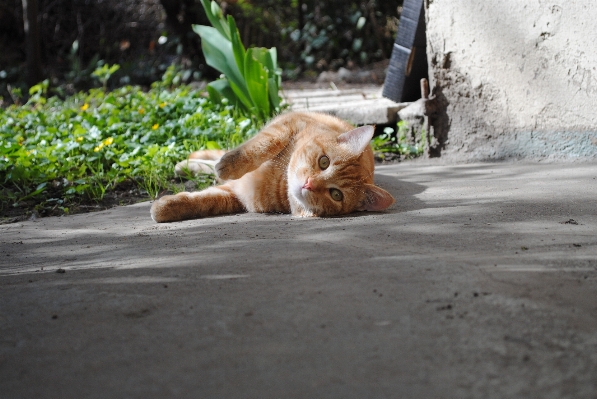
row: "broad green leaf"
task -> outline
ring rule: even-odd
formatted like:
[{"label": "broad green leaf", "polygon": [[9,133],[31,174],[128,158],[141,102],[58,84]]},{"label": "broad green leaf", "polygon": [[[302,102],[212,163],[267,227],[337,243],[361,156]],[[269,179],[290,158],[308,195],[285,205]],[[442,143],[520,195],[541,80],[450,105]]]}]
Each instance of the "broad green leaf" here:
[{"label": "broad green leaf", "polygon": [[229,84],[232,90],[235,94],[241,103],[249,110],[250,110],[255,106],[248,92],[247,82],[244,79],[240,86],[236,84],[230,79]]},{"label": "broad green leaf", "polygon": [[[240,38],[239,32],[234,19],[232,16],[228,16],[228,22],[231,40],[232,47],[234,54],[235,60],[237,65],[240,66],[244,65],[245,54],[246,52],[245,48]],[[241,69],[241,73],[243,72]]]},{"label": "broad green leaf", "polygon": [[222,79],[209,83],[206,88],[208,92],[210,100],[218,104],[222,102],[223,97],[220,90],[217,87],[217,83],[225,80],[226,84],[228,84],[227,80]]},{"label": "broad green leaf", "polygon": [[230,31],[228,26],[223,16],[221,9],[215,1],[201,0],[202,5],[210,22],[215,29],[224,37],[230,40]]},{"label": "broad green leaf", "polygon": [[277,82],[274,78],[269,78],[268,81],[269,95],[269,99],[271,103],[273,110],[278,111],[279,111],[280,105],[280,99]]},{"label": "broad green leaf", "polygon": [[244,73],[248,90],[256,113],[262,117],[266,117],[270,115],[270,111],[268,83],[268,73],[264,66],[259,60],[266,53],[265,49],[257,49],[251,48],[246,52]]},{"label": "broad green leaf", "polygon": [[270,75],[270,77],[275,77],[275,79],[277,83],[277,88],[278,90],[281,85],[281,83],[282,69],[278,67],[277,58],[277,49],[274,47],[268,50],[270,54],[271,60],[272,69]]},{"label": "broad green leaf", "polygon": [[269,77],[272,78],[276,77],[278,67],[277,66],[277,51],[275,47],[268,50],[267,51],[267,56],[265,61],[265,65],[268,69]]},{"label": "broad green leaf", "polygon": [[270,68],[268,64],[271,64],[270,60],[270,56],[267,49],[260,47],[255,47],[257,48],[252,48],[248,50],[252,52],[252,57],[261,64],[261,65],[266,68]]},{"label": "broad green leaf", "polygon": [[246,104],[245,100],[249,98],[249,94],[245,84],[244,79],[236,63],[232,48],[232,43],[219,33],[215,28],[198,25],[193,25],[193,30],[201,36],[202,42],[202,47],[207,64],[221,72],[227,77],[231,84],[231,86],[242,102]]},{"label": "broad green leaf", "polygon": [[275,48],[268,49],[262,48],[253,49],[255,57],[266,69],[268,73],[269,78],[273,79],[275,85],[274,89],[279,92],[280,73],[277,67],[277,52]]},{"label": "broad green leaf", "polygon": [[278,69],[277,62],[277,51],[275,47],[268,50],[268,57],[266,57],[266,67],[268,68],[269,80],[268,78],[269,86],[269,96],[272,106],[274,110],[279,111],[280,105],[280,101],[279,90],[281,82],[281,73]]},{"label": "broad green leaf", "polygon": [[235,107],[241,107],[245,110],[249,110],[240,101],[232,89],[227,79],[221,79],[214,81],[207,85],[207,89],[211,100],[216,103],[221,103],[223,98],[226,98],[229,102],[229,104]]}]

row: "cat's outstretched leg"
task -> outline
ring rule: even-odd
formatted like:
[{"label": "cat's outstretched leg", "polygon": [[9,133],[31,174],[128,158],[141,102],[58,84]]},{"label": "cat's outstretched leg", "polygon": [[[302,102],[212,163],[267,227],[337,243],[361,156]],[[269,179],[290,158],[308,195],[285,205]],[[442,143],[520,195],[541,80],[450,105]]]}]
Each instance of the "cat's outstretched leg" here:
[{"label": "cat's outstretched leg", "polygon": [[223,180],[237,179],[250,172],[256,169],[263,163],[277,156],[291,141],[294,135],[304,128],[306,124],[297,114],[285,114],[274,119],[267,125],[256,135],[238,147],[224,154],[215,167],[218,177]]},{"label": "cat's outstretched leg", "polygon": [[151,215],[153,220],[159,223],[166,222],[171,222],[217,215],[244,212],[245,208],[236,196],[226,184],[221,186],[211,187],[199,192],[182,192],[175,195],[169,195],[162,197],[154,202],[151,209]]}]

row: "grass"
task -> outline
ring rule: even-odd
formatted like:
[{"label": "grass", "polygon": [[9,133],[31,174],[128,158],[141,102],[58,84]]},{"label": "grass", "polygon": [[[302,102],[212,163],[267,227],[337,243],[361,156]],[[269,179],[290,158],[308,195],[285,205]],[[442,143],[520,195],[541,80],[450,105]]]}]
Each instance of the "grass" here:
[{"label": "grass", "polygon": [[[235,111],[233,107],[212,103],[203,92],[186,86],[170,88],[163,82],[157,82],[146,93],[137,87],[123,87],[108,93],[103,89],[93,89],[62,100],[56,97],[46,98],[47,82],[31,88],[31,97],[27,104],[0,109],[0,212],[4,217],[16,208],[41,214],[69,213],[76,204],[102,201],[107,194],[120,188],[135,189],[150,197],[154,197],[164,190],[175,192],[185,189],[185,182],[174,178],[173,168],[175,163],[186,158],[190,151],[207,148],[233,148],[255,133],[257,126],[248,118]],[[192,183],[201,188],[211,184],[213,176],[199,176]]]}]

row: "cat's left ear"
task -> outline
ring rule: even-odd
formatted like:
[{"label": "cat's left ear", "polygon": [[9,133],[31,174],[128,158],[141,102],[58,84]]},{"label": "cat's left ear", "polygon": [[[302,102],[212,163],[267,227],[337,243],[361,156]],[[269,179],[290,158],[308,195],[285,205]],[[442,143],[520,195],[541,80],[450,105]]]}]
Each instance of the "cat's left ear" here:
[{"label": "cat's left ear", "polygon": [[394,203],[395,201],[391,194],[381,188],[371,184],[366,184],[365,187],[366,198],[364,202],[359,209],[361,211],[381,211],[386,209]]},{"label": "cat's left ear", "polygon": [[345,148],[350,152],[355,155],[360,155],[366,148],[369,144],[373,136],[374,132],[374,127],[369,125],[365,125],[340,135],[337,140],[340,145]]}]

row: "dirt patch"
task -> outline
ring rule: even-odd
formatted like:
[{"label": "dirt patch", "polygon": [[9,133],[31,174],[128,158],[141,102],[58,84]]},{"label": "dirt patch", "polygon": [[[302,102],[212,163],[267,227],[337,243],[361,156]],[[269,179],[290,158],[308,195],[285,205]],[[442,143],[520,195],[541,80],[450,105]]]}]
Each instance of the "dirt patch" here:
[{"label": "dirt patch", "polygon": [[117,206],[128,205],[151,200],[147,193],[139,189],[133,181],[125,180],[114,187],[114,189],[106,193],[102,200],[97,201],[86,198],[75,198],[69,202],[60,198],[63,189],[56,187],[52,187],[43,194],[44,198],[42,199],[37,198],[11,204],[9,201],[4,202],[0,214],[0,224],[13,223],[26,220],[34,220],[41,217],[54,216],[60,216],[101,211],[109,209]]}]

